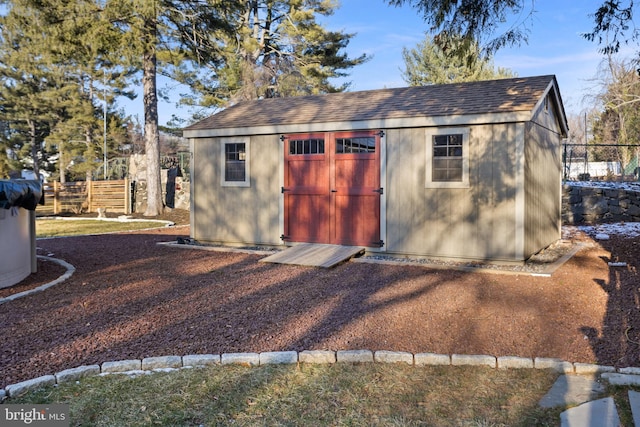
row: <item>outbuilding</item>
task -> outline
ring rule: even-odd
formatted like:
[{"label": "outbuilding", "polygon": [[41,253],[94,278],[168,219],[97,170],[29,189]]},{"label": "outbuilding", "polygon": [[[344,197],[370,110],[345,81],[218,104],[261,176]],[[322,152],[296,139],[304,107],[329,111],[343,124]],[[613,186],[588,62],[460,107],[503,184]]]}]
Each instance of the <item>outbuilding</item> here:
[{"label": "outbuilding", "polygon": [[398,255],[506,262],[521,262],[561,237],[561,145],[569,130],[556,78],[551,75],[476,82],[387,89],[240,102],[186,128],[183,135],[191,140],[191,237],[201,243],[281,246],[304,242],[367,247],[367,251]]}]

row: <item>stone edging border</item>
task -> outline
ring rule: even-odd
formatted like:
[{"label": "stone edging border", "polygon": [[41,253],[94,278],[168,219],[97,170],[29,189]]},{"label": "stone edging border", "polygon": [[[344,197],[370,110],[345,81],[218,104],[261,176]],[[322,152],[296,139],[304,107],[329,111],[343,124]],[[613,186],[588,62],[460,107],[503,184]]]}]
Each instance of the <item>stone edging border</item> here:
[{"label": "stone edging border", "polygon": [[252,353],[199,354],[180,356],[164,356],[105,362],[100,365],[86,365],[64,370],[52,375],[46,375],[7,386],[0,390],[0,401],[10,397],[15,397],[43,387],[77,381],[86,377],[113,374],[140,374],[214,365],[238,364],[251,367],[264,365],[305,363],[312,364],[357,363],[401,363],[417,366],[482,366],[497,369],[516,369],[521,368],[550,369],[563,374],[573,374],[590,375],[601,374],[604,379],[615,385],[640,385],[640,367],[617,368],[610,366],[565,361],[555,358],[529,358],[510,356],[471,355],[399,352],[395,351],[347,350],[336,351],[324,350],[305,350],[300,352],[287,351]]},{"label": "stone edging border", "polygon": [[11,295],[0,299],[0,304],[1,304],[36,293],[43,291],[68,279],[76,270],[74,266],[66,262],[66,261],[46,256],[38,255],[37,256],[38,259],[54,262],[66,268],[66,272],[58,278],[52,281],[32,289]]}]

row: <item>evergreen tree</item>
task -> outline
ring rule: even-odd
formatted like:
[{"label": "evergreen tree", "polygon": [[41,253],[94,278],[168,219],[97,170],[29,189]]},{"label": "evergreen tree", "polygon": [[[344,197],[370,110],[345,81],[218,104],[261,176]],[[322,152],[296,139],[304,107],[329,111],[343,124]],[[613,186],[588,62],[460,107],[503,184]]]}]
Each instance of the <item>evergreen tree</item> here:
[{"label": "evergreen tree", "polygon": [[[637,10],[637,5],[634,5],[634,0],[605,0],[601,6],[597,9],[593,15],[594,21],[594,27],[592,31],[583,35],[587,40],[596,41],[602,46],[601,51],[606,55],[618,52],[622,44],[626,44],[640,41],[640,28],[636,27],[634,23],[634,14]],[[640,50],[637,58],[640,62]],[[640,67],[636,69],[640,75]]]},{"label": "evergreen tree", "polygon": [[[98,95],[108,93],[103,86],[108,82],[110,96],[126,94],[124,90],[128,70],[110,60],[108,52],[116,34],[108,23],[100,19],[100,9],[93,1],[27,0],[18,0],[10,3],[10,7],[2,20],[3,33],[1,58],[5,97],[9,105],[19,106],[25,102],[24,92],[27,83],[31,80],[32,104],[43,111],[42,120],[46,119],[46,134],[41,132],[41,140],[33,142],[30,146],[42,148],[42,141],[45,137],[50,146],[57,148],[60,179],[64,183],[66,166],[72,157],[89,178],[102,156],[101,116]],[[24,120],[30,121],[25,109],[11,108],[11,124],[15,141],[16,131],[25,127]],[[99,84],[103,85],[102,91],[97,88]],[[35,164],[44,163],[45,158]],[[38,149],[39,154],[46,152]],[[82,140],[82,146],[76,146]],[[55,150],[48,150],[55,155]]]},{"label": "evergreen tree", "polygon": [[[408,4],[414,7],[422,14],[425,21],[429,26],[429,31],[434,34],[434,42],[444,49],[452,48],[460,55],[466,54],[474,43],[479,43],[484,52],[491,54],[503,47],[508,45],[519,44],[527,41],[528,25],[534,13],[535,0],[484,0],[464,1],[438,0],[385,0],[389,5],[398,6]],[[507,22],[511,25],[504,32],[496,34],[499,26],[504,26]],[[451,47],[447,44],[456,38],[460,41]]]},{"label": "evergreen tree", "polygon": [[[463,53],[475,42],[479,42],[483,51],[490,54],[507,45],[516,45],[527,41],[529,26],[535,13],[536,0],[483,0],[463,1],[441,0],[386,0],[387,4],[395,6],[410,5],[420,12],[434,37],[435,44],[444,44],[454,36],[459,36],[464,43],[457,45],[456,49]],[[602,47],[602,52],[606,54],[618,52],[622,44],[640,41],[640,29],[634,25],[634,14],[639,6],[632,0],[603,0],[601,6],[590,15],[594,21],[593,31],[583,34],[586,39],[598,42]],[[499,33],[500,27],[507,29]]]},{"label": "evergreen tree", "polygon": [[403,48],[403,57],[405,64],[405,69],[403,73],[403,78],[410,86],[417,86],[433,84],[441,84],[496,79],[514,77],[515,73],[508,69],[500,68],[495,69],[492,58],[488,55],[482,53],[477,43],[473,43],[464,56],[459,55],[456,48],[445,50],[435,43],[431,37],[427,35],[424,41],[418,44],[416,48],[411,49]]},{"label": "evergreen tree", "polygon": [[329,31],[318,22],[318,17],[331,15],[337,7],[335,0],[243,0],[241,12],[233,16],[236,33],[225,39],[224,63],[215,71],[193,80],[194,97],[189,102],[207,107],[224,105],[244,100],[337,92],[345,91],[350,84],[335,86],[329,79],[348,76],[348,70],[368,60],[366,55],[351,59],[343,50],[354,35],[338,31]]},{"label": "evergreen tree", "polygon": [[144,215],[155,216],[163,212],[160,166],[157,75],[159,71],[167,75],[183,81],[201,66],[217,64],[221,48],[218,42],[223,32],[229,31],[228,21],[235,9],[235,2],[230,0],[189,1],[185,2],[174,0],[107,0],[104,10],[105,16],[120,32],[117,50],[128,63],[142,70],[145,151],[147,164],[147,208]]},{"label": "evergreen tree", "polygon": [[[48,55],[35,46],[43,45],[43,39],[37,25],[41,22],[41,15],[21,2],[16,1],[7,15],[0,17],[0,98],[4,100],[0,113],[0,120],[8,124],[8,130],[0,135],[2,150],[10,161],[3,162],[5,166],[31,168],[37,176],[46,159],[41,156],[43,143],[59,114],[58,104],[63,102],[65,92],[68,88],[65,83],[64,70],[52,64]],[[9,170],[3,170],[2,175],[7,176]]]}]

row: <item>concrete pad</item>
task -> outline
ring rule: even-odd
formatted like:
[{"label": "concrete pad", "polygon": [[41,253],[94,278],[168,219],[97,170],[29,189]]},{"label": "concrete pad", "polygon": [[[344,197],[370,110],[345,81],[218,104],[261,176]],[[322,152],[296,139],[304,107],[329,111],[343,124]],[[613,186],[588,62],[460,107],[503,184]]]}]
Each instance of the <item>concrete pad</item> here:
[{"label": "concrete pad", "polygon": [[597,382],[596,378],[592,376],[561,375],[556,381],[549,392],[540,400],[539,405],[544,408],[549,408],[553,407],[580,404],[586,402],[598,397],[600,393],[604,392],[604,386]]},{"label": "concrete pad", "polygon": [[607,398],[601,399],[585,403],[579,406],[570,409],[561,413],[561,427],[620,427],[620,420],[612,397]]},{"label": "concrete pad", "polygon": [[636,426],[640,426],[640,393],[629,389],[628,394],[629,400],[632,412],[635,427]]}]

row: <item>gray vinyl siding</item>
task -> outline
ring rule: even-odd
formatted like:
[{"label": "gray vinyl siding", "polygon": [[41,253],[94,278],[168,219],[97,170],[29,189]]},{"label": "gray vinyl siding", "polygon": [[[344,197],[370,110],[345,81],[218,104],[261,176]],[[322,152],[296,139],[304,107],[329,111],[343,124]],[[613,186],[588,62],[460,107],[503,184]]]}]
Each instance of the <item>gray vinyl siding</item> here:
[{"label": "gray vinyl siding", "polygon": [[217,138],[208,138],[198,139],[193,142],[193,167],[194,173],[192,185],[193,191],[192,203],[193,217],[191,234],[194,239],[204,242],[223,242],[229,244],[254,244],[281,245],[279,220],[280,216],[280,163],[282,156],[281,145],[277,135],[245,137],[250,141],[250,180],[249,187],[222,187],[222,151],[221,146],[223,139]]},{"label": "gray vinyl siding", "polygon": [[464,189],[425,189],[425,175],[431,166],[425,164],[426,149],[425,128],[389,130],[387,138],[387,237],[386,248],[387,252],[442,257],[503,260],[510,261],[518,260],[516,209],[516,142],[525,133],[518,131],[518,124],[470,125],[469,156],[470,186]]}]

